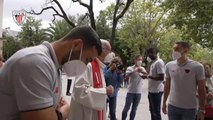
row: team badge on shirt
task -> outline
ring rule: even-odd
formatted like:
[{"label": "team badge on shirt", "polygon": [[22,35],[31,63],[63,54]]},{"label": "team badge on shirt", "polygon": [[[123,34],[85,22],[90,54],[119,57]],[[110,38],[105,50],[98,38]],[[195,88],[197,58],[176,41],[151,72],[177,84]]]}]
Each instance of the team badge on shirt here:
[{"label": "team badge on shirt", "polygon": [[185,69],[185,73],[189,73],[190,71],[190,69]]}]

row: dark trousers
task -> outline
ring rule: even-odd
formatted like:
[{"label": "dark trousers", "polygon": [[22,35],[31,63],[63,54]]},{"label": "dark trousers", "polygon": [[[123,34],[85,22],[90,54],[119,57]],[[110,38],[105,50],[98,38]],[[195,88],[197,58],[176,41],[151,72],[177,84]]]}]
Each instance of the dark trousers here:
[{"label": "dark trousers", "polygon": [[197,111],[196,109],[185,109],[181,108],[168,104],[168,120],[195,120]]},{"label": "dark trousers", "polygon": [[161,101],[163,92],[155,93],[150,93],[149,91],[148,97],[149,103],[149,107],[151,116],[151,120],[161,120],[162,119],[161,116]]},{"label": "dark trousers", "polygon": [[66,94],[70,93],[70,89],[72,81],[72,79],[68,79],[67,84]]},{"label": "dark trousers", "polygon": [[129,110],[131,105],[132,105],[132,107],[130,115],[130,120],[134,120],[136,113],[137,108],[140,102],[141,96],[141,94],[129,93],[127,93],[126,97],[126,101],[122,114],[122,120],[126,120],[127,115],[128,111]]},{"label": "dark trousers", "polygon": [[110,116],[110,120],[116,120],[116,110],[117,100],[117,96],[112,96],[114,97],[110,97],[108,98],[109,102],[109,110]]}]

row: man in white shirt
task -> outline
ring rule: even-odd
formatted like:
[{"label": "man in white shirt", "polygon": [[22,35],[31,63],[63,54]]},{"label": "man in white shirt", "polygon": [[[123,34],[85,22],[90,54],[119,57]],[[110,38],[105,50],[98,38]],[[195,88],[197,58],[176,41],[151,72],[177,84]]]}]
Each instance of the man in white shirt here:
[{"label": "man in white shirt", "polygon": [[[20,50],[11,56],[0,70],[0,100],[1,98],[0,107],[0,119],[3,120],[66,120],[68,116],[70,106],[65,100],[61,99],[62,85],[60,74],[61,68],[70,68],[65,70],[66,74],[75,73],[72,75],[82,74],[86,69],[81,69],[79,74],[79,69],[75,69],[80,66],[85,68],[86,64],[88,63],[88,59],[93,59],[97,56],[101,54],[101,42],[98,35],[91,27],[87,26],[74,27],[67,35],[62,38],[52,43],[44,42],[40,45],[26,48]],[[80,64],[72,64],[76,62],[76,61]]]},{"label": "man in white shirt", "polygon": [[[198,120],[204,120],[205,108],[206,93],[205,86],[205,73],[203,65],[196,61],[191,60],[187,57],[190,47],[188,43],[180,41],[181,42],[176,42],[174,46],[173,47],[173,51],[172,56],[174,60],[166,64],[165,71],[166,78],[164,90],[164,93],[162,109],[163,113],[167,114],[167,108],[168,110],[168,116],[169,120],[195,120],[196,113]],[[197,115],[197,111],[197,94],[198,92],[199,104],[199,111]],[[168,108],[167,107],[167,99],[169,95]]]},{"label": "man in white shirt", "polygon": [[128,67],[126,71],[126,75],[129,79],[128,91],[126,96],[126,100],[124,108],[122,112],[122,120],[126,120],[127,114],[131,106],[132,106],[131,112],[130,115],[130,120],[134,120],[137,108],[140,102],[142,91],[142,75],[147,73],[144,67],[141,66],[143,58],[141,55],[136,55],[134,59],[135,64],[133,65]]},{"label": "man in white shirt", "polygon": [[149,73],[147,77],[148,79],[148,92],[149,105],[151,117],[151,120],[161,120],[161,102],[163,91],[164,86],[163,83],[165,70],[164,69],[164,64],[163,60],[159,58],[158,53],[158,52],[157,48],[149,48],[147,51],[147,62],[148,60],[151,64]]}]

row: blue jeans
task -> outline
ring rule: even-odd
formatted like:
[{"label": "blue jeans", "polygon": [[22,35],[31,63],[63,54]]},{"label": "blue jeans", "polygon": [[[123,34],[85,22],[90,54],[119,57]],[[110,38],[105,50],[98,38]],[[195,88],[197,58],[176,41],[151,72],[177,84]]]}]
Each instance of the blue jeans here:
[{"label": "blue jeans", "polygon": [[127,93],[125,106],[122,113],[122,120],[126,120],[127,115],[128,111],[130,109],[131,103],[132,105],[132,109],[130,115],[130,120],[134,120],[137,108],[141,98],[141,94],[129,93]]},{"label": "blue jeans", "polygon": [[109,102],[109,110],[110,116],[110,120],[116,120],[116,108],[117,100],[117,96],[112,96],[114,97],[110,97],[108,98]]},{"label": "blue jeans", "polygon": [[151,92],[148,93],[149,107],[151,116],[151,120],[161,120],[161,101],[163,92],[155,93],[149,93]]},{"label": "blue jeans", "polygon": [[196,116],[196,109],[187,109],[179,108],[169,104],[168,107],[168,116],[169,120],[195,120]]}]

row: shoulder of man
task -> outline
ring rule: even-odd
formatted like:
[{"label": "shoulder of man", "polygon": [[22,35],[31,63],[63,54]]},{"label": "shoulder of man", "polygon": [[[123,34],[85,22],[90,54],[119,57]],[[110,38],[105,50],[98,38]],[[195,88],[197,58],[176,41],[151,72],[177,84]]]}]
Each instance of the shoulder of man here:
[{"label": "shoulder of man", "polygon": [[170,62],[166,63],[166,66],[168,66],[172,65],[177,64],[176,61],[168,61]]}]

